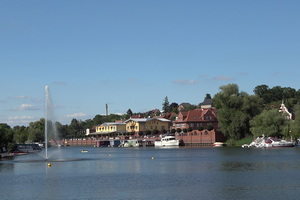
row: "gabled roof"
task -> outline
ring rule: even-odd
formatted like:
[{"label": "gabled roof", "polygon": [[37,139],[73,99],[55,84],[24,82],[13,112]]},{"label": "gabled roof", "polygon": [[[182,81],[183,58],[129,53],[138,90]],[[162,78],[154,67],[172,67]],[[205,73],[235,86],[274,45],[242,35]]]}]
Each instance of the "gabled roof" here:
[{"label": "gabled roof", "polygon": [[216,109],[214,108],[202,108],[200,109],[196,109],[188,111],[181,112],[182,117],[183,116],[182,120],[176,120],[177,122],[198,121],[208,121],[205,119],[205,115],[210,112],[216,120],[217,116],[216,115]]}]

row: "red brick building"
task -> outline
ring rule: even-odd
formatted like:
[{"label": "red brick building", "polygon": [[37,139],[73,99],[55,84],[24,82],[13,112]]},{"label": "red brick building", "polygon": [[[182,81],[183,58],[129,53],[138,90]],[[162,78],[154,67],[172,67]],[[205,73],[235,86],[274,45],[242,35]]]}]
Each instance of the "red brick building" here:
[{"label": "red brick building", "polygon": [[183,111],[178,114],[177,119],[173,122],[173,126],[174,130],[179,128],[183,130],[184,129],[199,130],[206,129],[210,126],[212,126],[214,130],[219,129],[219,128],[216,111],[217,112],[216,108],[199,108],[201,109],[196,109],[188,111]]}]

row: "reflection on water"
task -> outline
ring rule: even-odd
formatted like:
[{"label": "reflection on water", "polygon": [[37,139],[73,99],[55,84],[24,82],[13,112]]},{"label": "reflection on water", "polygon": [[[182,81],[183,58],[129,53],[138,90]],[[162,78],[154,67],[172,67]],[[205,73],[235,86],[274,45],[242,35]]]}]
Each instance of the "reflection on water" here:
[{"label": "reflection on water", "polygon": [[[298,195],[294,192],[300,190],[299,177],[300,163],[297,159],[300,153],[298,148],[276,149],[210,148],[151,148],[88,148],[88,153],[81,153],[81,148],[70,147],[58,149],[53,148],[49,149],[53,155],[47,162],[37,154],[16,157],[12,160],[0,161],[1,188],[0,199],[135,199],[261,199],[262,195],[272,198],[297,199]],[[51,161],[52,167],[46,166]]]}]

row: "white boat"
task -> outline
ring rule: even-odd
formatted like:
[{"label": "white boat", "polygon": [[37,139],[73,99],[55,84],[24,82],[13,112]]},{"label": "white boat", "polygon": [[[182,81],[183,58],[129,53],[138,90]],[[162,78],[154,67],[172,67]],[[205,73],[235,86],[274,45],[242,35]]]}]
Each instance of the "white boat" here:
[{"label": "white boat", "polygon": [[154,146],[162,147],[163,146],[179,146],[179,140],[174,137],[176,136],[169,136],[171,135],[167,136],[169,135],[163,137],[159,140],[157,140],[154,142]]},{"label": "white boat", "polygon": [[221,147],[225,146],[225,144],[221,142],[217,142],[213,143],[213,146],[216,147]]},{"label": "white boat", "polygon": [[258,137],[252,142],[249,145],[247,144],[242,145],[243,148],[255,147],[260,148],[280,147],[291,147],[295,146],[295,143],[291,141],[287,141],[287,140],[270,137],[265,138],[263,135],[262,137]]},{"label": "white boat", "polygon": [[140,145],[137,139],[133,139],[129,140],[126,140],[124,141],[122,146],[125,147],[139,147]]},{"label": "white boat", "polygon": [[284,139],[272,138],[270,137],[266,139],[265,142],[265,147],[291,147],[295,146],[295,143],[290,141],[282,140]]}]

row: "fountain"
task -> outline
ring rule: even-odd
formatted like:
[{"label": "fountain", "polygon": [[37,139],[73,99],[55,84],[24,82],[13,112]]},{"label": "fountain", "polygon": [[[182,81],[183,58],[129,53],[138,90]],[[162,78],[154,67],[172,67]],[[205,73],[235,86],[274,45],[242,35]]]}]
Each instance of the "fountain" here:
[{"label": "fountain", "polygon": [[[57,130],[54,119],[54,112],[53,105],[50,93],[49,87],[47,86],[45,86],[45,158],[47,161],[49,157],[48,154],[48,140],[49,130],[51,130],[51,132],[53,136],[54,141],[57,141],[58,139],[57,134]],[[49,129],[50,127],[51,129]]]}]

